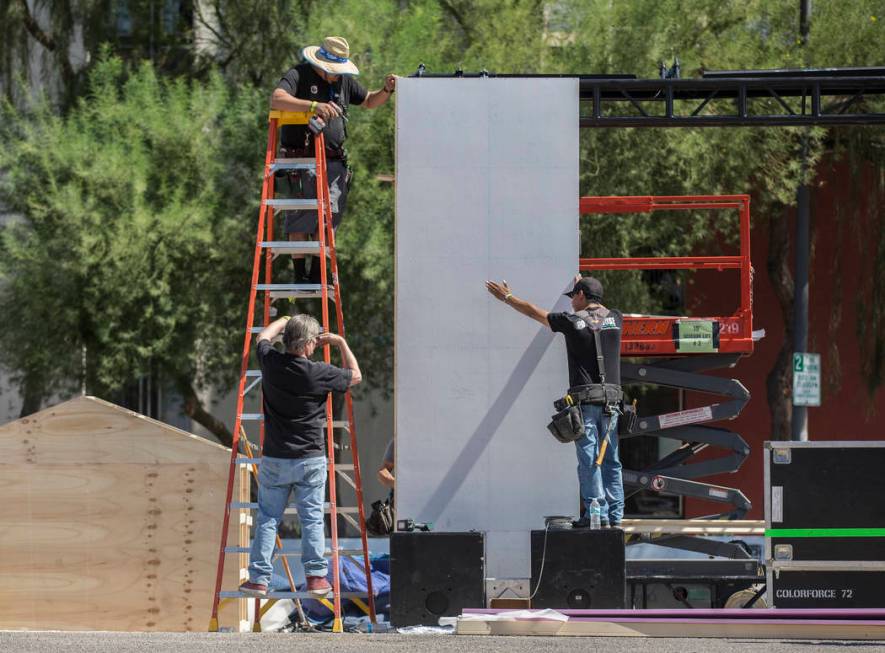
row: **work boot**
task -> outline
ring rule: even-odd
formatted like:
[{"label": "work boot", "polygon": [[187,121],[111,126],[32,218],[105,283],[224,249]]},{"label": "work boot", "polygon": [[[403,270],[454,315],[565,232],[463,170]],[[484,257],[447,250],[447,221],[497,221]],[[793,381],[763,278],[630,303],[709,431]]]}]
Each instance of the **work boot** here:
[{"label": "work boot", "polygon": [[[319,257],[311,257],[311,267],[309,277],[309,283],[318,285],[321,284],[321,263]],[[327,276],[330,271],[327,267]]]},{"label": "work boot", "polygon": [[306,579],[306,588],[308,592],[320,598],[324,597],[332,591],[332,587],[325,577],[313,576],[308,576]]},{"label": "work boot", "polygon": [[307,284],[311,282],[306,269],[306,258],[298,258],[293,260],[293,270],[294,274],[293,279],[293,284]]},{"label": "work boot", "polygon": [[240,593],[253,597],[264,598],[267,596],[268,587],[266,585],[249,581],[241,584],[239,588]]}]

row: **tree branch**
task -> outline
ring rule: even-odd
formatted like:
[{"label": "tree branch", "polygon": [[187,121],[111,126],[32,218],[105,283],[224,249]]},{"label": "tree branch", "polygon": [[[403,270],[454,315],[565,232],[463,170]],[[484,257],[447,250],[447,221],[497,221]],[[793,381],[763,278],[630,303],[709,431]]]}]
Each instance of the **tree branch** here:
[{"label": "tree branch", "polygon": [[449,13],[462,30],[469,44],[472,44],[472,32],[469,27],[463,12],[448,0],[440,0],[440,6]]},{"label": "tree branch", "polygon": [[775,363],[768,376],[766,382],[768,403],[771,416],[771,439],[776,440],[787,440],[791,438],[792,409],[792,379],[790,378],[793,343],[793,329],[792,318],[794,295],[794,281],[789,267],[790,257],[788,219],[783,215],[769,219],[769,245],[767,263],[768,274],[780,306],[784,327],[784,338]]},{"label": "tree branch", "polygon": [[231,447],[233,443],[232,435],[223,422],[208,412],[204,407],[191,383],[186,380],[181,379],[176,383],[183,398],[183,406],[185,414],[211,432],[223,446]]},{"label": "tree branch", "polygon": [[31,13],[26,0],[19,0],[23,16],[24,25],[29,34],[49,51],[55,54],[62,68],[64,78],[68,84],[74,77],[74,71],[66,52],[60,52],[56,39],[50,34],[44,31]]},{"label": "tree branch", "polygon": [[22,404],[18,418],[26,417],[40,410],[44,396],[44,389],[42,384],[36,378],[34,374],[25,374],[20,389],[22,400]]}]

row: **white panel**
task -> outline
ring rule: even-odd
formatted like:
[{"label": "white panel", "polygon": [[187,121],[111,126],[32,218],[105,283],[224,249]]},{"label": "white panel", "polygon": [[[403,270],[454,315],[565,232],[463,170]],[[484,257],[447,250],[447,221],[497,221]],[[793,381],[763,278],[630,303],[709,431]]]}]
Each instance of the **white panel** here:
[{"label": "white panel", "polygon": [[543,515],[576,513],[578,502],[574,447],[557,443],[546,430],[554,399],[568,386],[565,350],[561,337],[492,298],[484,288],[485,279],[507,279],[518,295],[546,309],[564,310],[568,305],[561,295],[578,269],[578,85],[576,79],[409,79],[397,83],[396,318],[395,370],[397,517],[434,522],[436,530],[481,530],[487,533],[487,575],[498,578],[529,577],[529,530],[543,528]]}]

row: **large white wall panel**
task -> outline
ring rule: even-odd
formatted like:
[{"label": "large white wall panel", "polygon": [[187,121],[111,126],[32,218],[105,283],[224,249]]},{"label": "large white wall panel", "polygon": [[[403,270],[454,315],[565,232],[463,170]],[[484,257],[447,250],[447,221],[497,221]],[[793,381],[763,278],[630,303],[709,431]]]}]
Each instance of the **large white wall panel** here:
[{"label": "large white wall panel", "polygon": [[436,530],[481,530],[487,533],[488,575],[499,577],[529,577],[529,530],[543,527],[543,515],[576,513],[578,505],[575,448],[557,443],[546,430],[554,399],[567,387],[567,369],[563,339],[492,298],[483,286],[486,279],[506,279],[518,295],[551,311],[568,307],[561,294],[578,268],[578,82],[574,79],[406,79],[399,80],[397,93],[395,390],[397,517],[434,522]]}]

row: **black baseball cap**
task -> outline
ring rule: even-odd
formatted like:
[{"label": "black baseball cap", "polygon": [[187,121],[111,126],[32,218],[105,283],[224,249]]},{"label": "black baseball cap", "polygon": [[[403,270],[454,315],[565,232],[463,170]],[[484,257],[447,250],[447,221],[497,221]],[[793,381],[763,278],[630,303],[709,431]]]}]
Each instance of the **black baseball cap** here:
[{"label": "black baseball cap", "polygon": [[593,277],[586,276],[578,280],[571,291],[564,293],[566,296],[573,297],[578,291],[582,291],[585,297],[589,300],[601,301],[603,297],[603,286],[600,281]]}]

